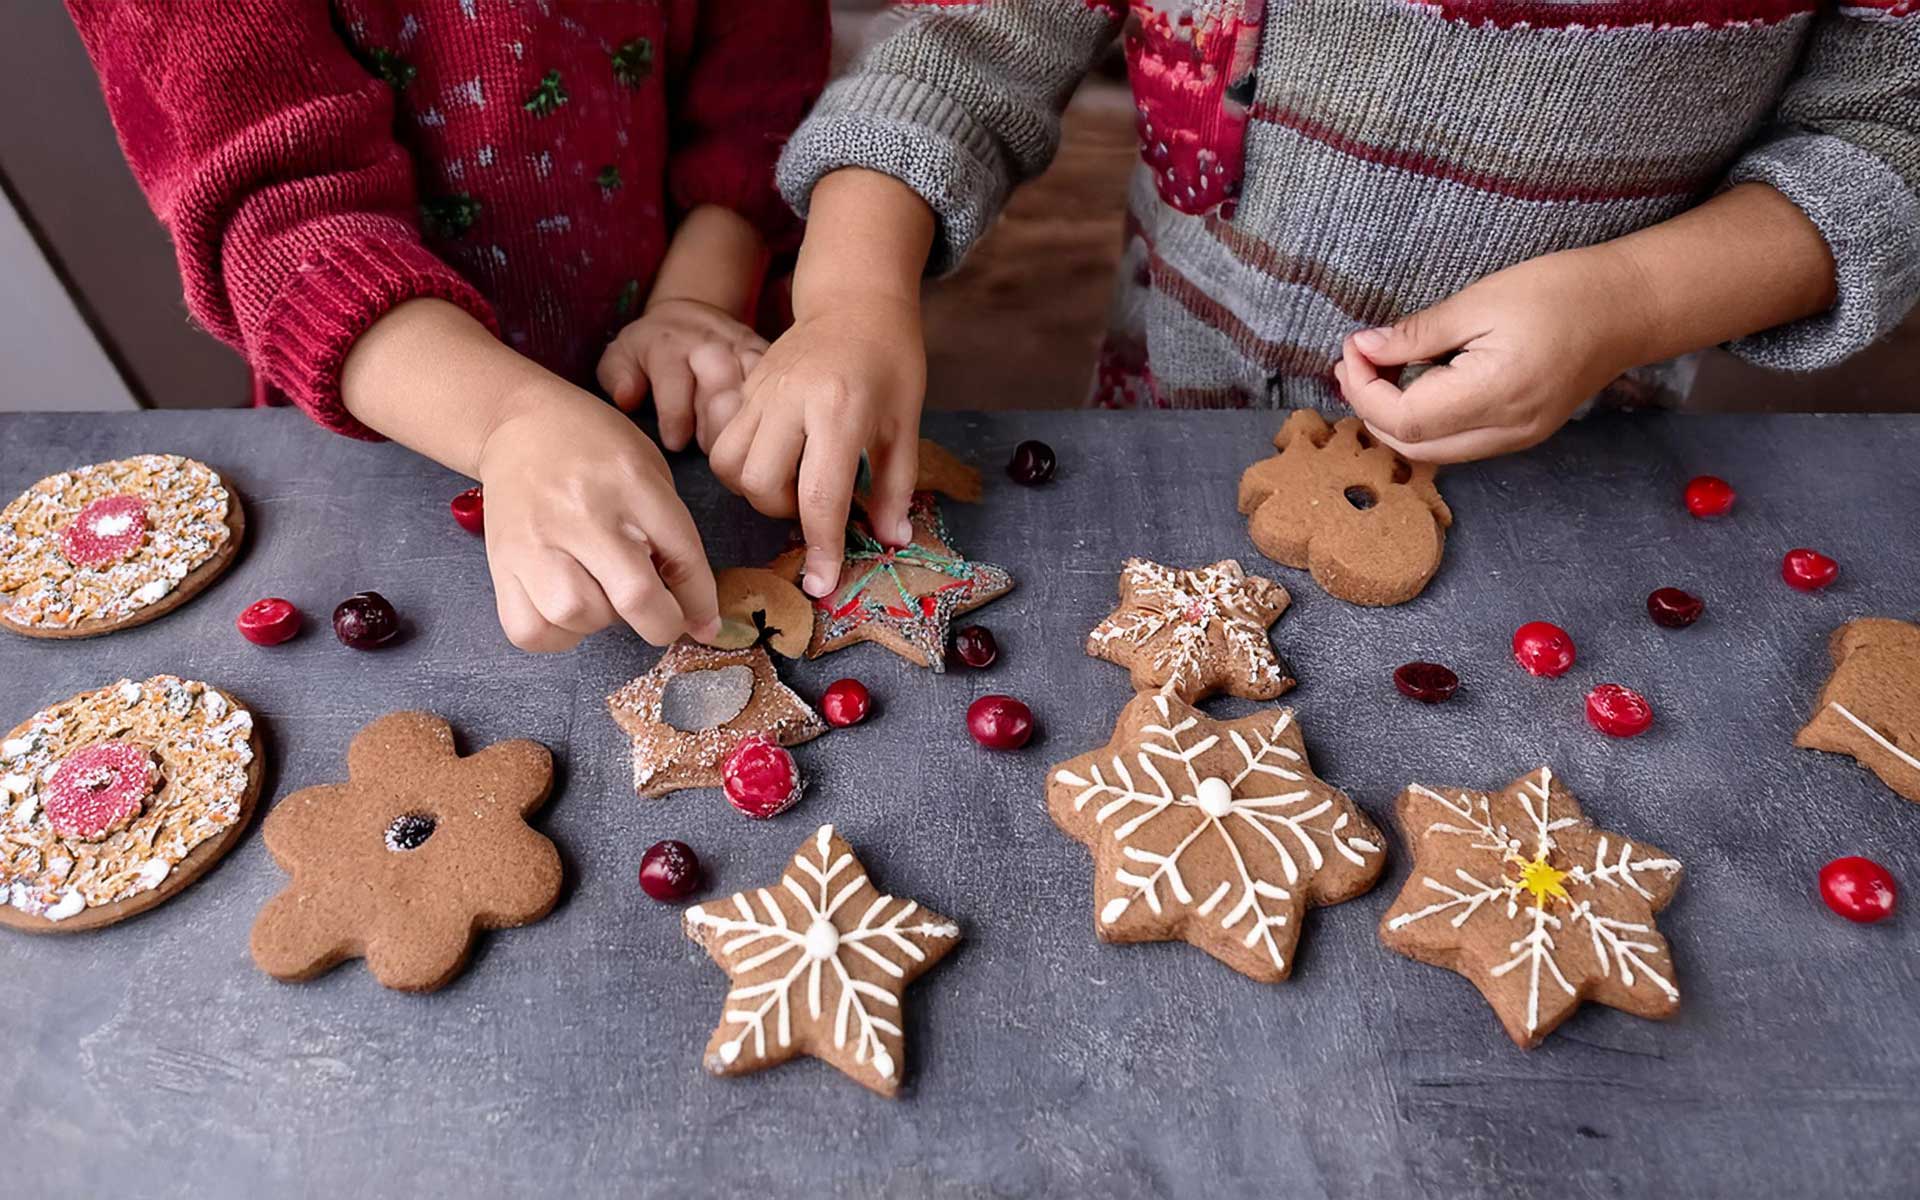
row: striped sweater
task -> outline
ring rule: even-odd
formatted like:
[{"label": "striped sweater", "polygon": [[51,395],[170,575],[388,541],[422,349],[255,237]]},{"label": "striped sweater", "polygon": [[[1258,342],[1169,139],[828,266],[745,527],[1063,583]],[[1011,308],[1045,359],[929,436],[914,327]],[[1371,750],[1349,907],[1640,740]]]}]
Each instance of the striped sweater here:
[{"label": "striped sweater", "polygon": [[[1837,362],[1890,330],[1920,298],[1920,0],[1289,0],[994,0],[908,4],[904,21],[830,88],[786,148],[778,170],[782,191],[803,215],[815,180],[845,165],[896,175],[926,199],[940,219],[931,271],[951,270],[990,226],[1013,185],[1044,170],[1058,146],[1060,110],[1097,57],[1121,37],[1138,114],[1141,154],[1130,185],[1125,253],[1093,398],[1106,405],[1342,407],[1331,372],[1345,335],[1431,305],[1490,272],[1542,254],[1604,241],[1670,218],[1736,181],[1765,181],[1795,202],[1824,234],[1838,266],[1838,301],[1829,312],[1732,343],[1735,354],[1773,368],[1807,370]],[[1685,390],[1686,364],[1662,364],[1615,384],[1613,398],[1645,402]]]}]

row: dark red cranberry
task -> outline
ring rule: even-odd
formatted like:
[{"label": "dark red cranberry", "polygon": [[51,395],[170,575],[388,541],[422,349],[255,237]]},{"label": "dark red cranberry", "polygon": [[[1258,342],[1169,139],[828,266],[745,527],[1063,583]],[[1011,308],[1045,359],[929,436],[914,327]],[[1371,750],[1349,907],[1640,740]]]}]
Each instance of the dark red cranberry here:
[{"label": "dark red cranberry", "polygon": [[450,510],[456,522],[468,532],[477,535],[484,534],[483,496],[481,487],[475,486],[456,495],[450,503]]},{"label": "dark red cranberry", "polygon": [[398,631],[398,616],[392,605],[377,592],[368,591],[355,594],[340,603],[333,612],[332,623],[337,639],[348,647],[364,650],[377,648],[392,639]]},{"label": "dark red cranberry", "polygon": [[953,647],[955,656],[967,666],[976,669],[984,669],[991,666],[997,659],[998,650],[996,640],[990,630],[978,625],[968,625],[955,633]]},{"label": "dark red cranberry", "polygon": [[1541,677],[1558,677],[1570,670],[1575,660],[1574,642],[1564,629],[1547,622],[1534,621],[1521,625],[1513,635],[1512,648],[1516,660],[1530,674]]},{"label": "dark red cranberry", "polygon": [[1664,587],[1650,593],[1646,602],[1648,614],[1655,623],[1668,628],[1683,628],[1691,625],[1700,617],[1704,609],[1704,600],[1679,588]]},{"label": "dark red cranberry", "polygon": [[1053,476],[1057,465],[1053,449],[1045,443],[1037,440],[1026,440],[1017,445],[1007,468],[1008,475],[1014,482],[1027,486],[1035,486],[1047,483]]},{"label": "dark red cranberry", "polygon": [[728,756],[722,766],[723,788],[730,803],[745,815],[757,819],[767,819],[787,810],[800,798],[804,785],[791,752],[764,737],[754,735],[743,739]]},{"label": "dark red cranberry", "polygon": [[844,678],[833,682],[823,694],[821,702],[822,715],[829,724],[835,727],[847,727],[863,721],[869,714],[871,707],[871,697],[868,689],[856,679]]},{"label": "dark red cranberry", "polygon": [[1828,862],[1819,873],[1819,890],[1823,900],[1836,913],[1856,923],[1875,923],[1892,915],[1896,906],[1897,888],[1892,874],[1878,862],[1859,856],[1847,856]]},{"label": "dark red cranberry", "polygon": [[1806,548],[1797,548],[1787,552],[1782,561],[1782,578],[1791,586],[1799,590],[1810,592],[1822,589],[1834,582],[1839,570],[1838,562],[1819,552]]},{"label": "dark red cranberry", "polygon": [[241,635],[251,643],[264,646],[277,645],[294,637],[300,631],[301,613],[290,601],[276,597],[260,599],[242,610],[236,619],[236,626]]},{"label": "dark red cranberry", "polygon": [[1620,738],[1634,737],[1646,731],[1653,722],[1653,711],[1644,697],[1632,690],[1621,685],[1608,683],[1596,686],[1587,695],[1586,712],[1589,723],[1607,735]]},{"label": "dark red cranberry", "polygon": [[1712,518],[1726,515],[1734,505],[1736,494],[1729,482],[1715,476],[1704,475],[1693,478],[1686,486],[1684,493],[1684,503],[1691,514],[1697,518]]},{"label": "dark red cranberry", "polygon": [[1459,687],[1459,678],[1455,672],[1441,664],[1421,661],[1406,663],[1395,670],[1393,677],[1396,688],[1404,695],[1424,703],[1435,704],[1444,702],[1452,697]]},{"label": "dark red cranberry", "polygon": [[975,700],[967,711],[967,726],[971,735],[981,746],[995,750],[1016,750],[1026,745],[1032,736],[1034,724],[1031,712],[1025,704],[1010,696],[990,694]]},{"label": "dark red cranberry", "polygon": [[668,902],[683,900],[698,890],[702,884],[702,872],[696,853],[686,844],[676,840],[661,840],[650,847],[643,853],[638,874],[639,884],[646,894],[657,901]]}]

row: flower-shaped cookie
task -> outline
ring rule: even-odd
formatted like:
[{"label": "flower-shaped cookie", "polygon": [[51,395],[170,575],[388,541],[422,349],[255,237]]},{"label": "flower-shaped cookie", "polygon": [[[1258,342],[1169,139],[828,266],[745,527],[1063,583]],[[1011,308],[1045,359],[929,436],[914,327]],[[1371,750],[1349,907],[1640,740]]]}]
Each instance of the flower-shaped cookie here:
[{"label": "flower-shaped cookie", "polygon": [[1271,699],[1291,688],[1295,682],[1281,665],[1268,639],[1268,629],[1291,602],[1286,589],[1268,579],[1247,575],[1236,560],[1226,559],[1198,569],[1174,569],[1140,558],[1128,558],[1120,575],[1120,606],[1089,633],[1085,652],[1129,668],[1136,691],[1154,690],[1170,683],[1175,696],[1191,704],[1221,690],[1247,699]]},{"label": "flower-shaped cookie", "polygon": [[524,926],[546,916],[560,895],[561,865],[554,844],[524,820],[546,800],[552,784],[552,759],[546,748],[526,739],[498,743],[470,756],[458,756],[449,724],[431,713],[403,712],[381,717],[357,734],[348,751],[349,782],[306,788],[279,802],[262,825],[269,853],[294,877],[263,909],[252,928],[251,951],[259,968],[286,982],[311,979],[349,958],[364,957],[379,983],[401,991],[430,991],[450,982],[465,963],[476,930]]}]

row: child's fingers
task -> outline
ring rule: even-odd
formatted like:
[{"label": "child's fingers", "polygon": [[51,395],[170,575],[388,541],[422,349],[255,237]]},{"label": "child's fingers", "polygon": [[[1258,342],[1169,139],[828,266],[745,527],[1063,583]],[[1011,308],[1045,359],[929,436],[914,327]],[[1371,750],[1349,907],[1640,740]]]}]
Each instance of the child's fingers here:
[{"label": "child's fingers", "polygon": [[807,548],[802,588],[814,598],[830,595],[837,586],[844,558],[845,531],[859,468],[861,448],[853,431],[839,427],[822,429],[819,434],[808,438],[799,471],[798,490],[800,517]]},{"label": "child's fingers", "polygon": [[909,512],[912,496],[918,473],[918,447],[917,429],[896,430],[871,448],[873,481],[867,507],[876,535],[888,545],[902,546],[912,541],[913,533]]},{"label": "child's fingers", "polygon": [[678,600],[662,580],[651,559],[651,549],[645,542],[631,540],[608,530],[581,548],[580,558],[599,585],[620,620],[652,645],[668,646],[686,632],[688,624]]},{"label": "child's fingers", "polygon": [[1359,331],[1349,338],[1349,342],[1376,365],[1400,365],[1437,358],[1460,348],[1486,332],[1486,328],[1476,325],[1467,305],[1453,297],[1429,308],[1409,314],[1390,326]]},{"label": "child's fingers", "polygon": [[702,451],[710,453],[715,442],[740,411],[744,403],[743,393],[737,388],[701,398],[696,401],[696,441]]},{"label": "child's fingers", "polygon": [[753,407],[750,403],[715,436],[708,453],[710,469],[731,490],[738,494],[744,494],[740,476],[759,424],[762,409]]},{"label": "child's fingers", "polygon": [[647,363],[661,444],[669,451],[683,450],[691,439],[694,428],[693,408],[696,382],[687,358],[669,345],[659,346]]},{"label": "child's fingers", "polygon": [[1531,444],[1510,427],[1484,427],[1419,443],[1402,443],[1388,434],[1369,425],[1375,439],[1411,461],[1443,464],[1475,461],[1520,449]]},{"label": "child's fingers", "polygon": [[650,550],[647,562],[669,594],[676,608],[681,630],[702,641],[708,641],[719,633],[720,621],[716,582],[699,533],[690,513],[678,497],[670,492],[653,503],[644,532],[644,543]]},{"label": "child's fingers", "polygon": [[494,571],[497,613],[500,623],[511,644],[522,650],[537,653],[555,653],[569,650],[581,640],[581,636],[556,627],[543,618],[517,577],[510,573]]},{"label": "child's fingers", "polygon": [[533,570],[523,571],[520,577],[529,597],[547,622],[570,633],[583,636],[596,632],[619,621],[619,616],[594,577],[570,554],[550,551],[539,555]]},{"label": "child's fingers", "polygon": [[796,477],[806,442],[802,411],[797,404],[764,411],[739,474],[740,492],[764,515],[782,519],[797,515]]},{"label": "child's fingers", "polygon": [[637,355],[618,338],[603,353],[596,370],[596,377],[602,388],[620,410],[630,412],[639,407],[648,392],[648,380]]},{"label": "child's fingers", "polygon": [[718,342],[707,342],[696,347],[687,358],[696,383],[693,401],[694,436],[704,453],[709,448],[714,437],[738,409],[742,401],[741,391],[746,375],[739,358],[732,347]]}]

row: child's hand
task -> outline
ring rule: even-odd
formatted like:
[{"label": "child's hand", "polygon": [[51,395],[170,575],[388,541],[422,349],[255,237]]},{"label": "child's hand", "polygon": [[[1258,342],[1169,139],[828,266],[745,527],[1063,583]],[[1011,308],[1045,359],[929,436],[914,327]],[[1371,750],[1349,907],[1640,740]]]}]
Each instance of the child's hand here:
[{"label": "child's hand", "polygon": [[680,451],[693,437],[706,452],[742,406],[742,384],[767,348],[767,342],[725,310],[698,300],[675,298],[653,301],[640,318],[625,326],[604,353],[597,367],[597,379],[622,411],[633,411],[651,391],[662,443],[670,450]]},{"label": "child's hand", "polygon": [[800,518],[807,547],[803,587],[812,596],[828,595],[836,585],[843,558],[845,530],[863,450],[870,460],[873,482],[867,508],[876,536],[889,545],[905,544],[913,537],[907,513],[917,473],[919,419],[925,391],[926,364],[917,303],[844,293],[820,300],[772,345],[745,383],[746,405],[711,448],[710,463],[717,477],[768,516]]},{"label": "child's hand", "polygon": [[[1626,257],[1600,247],[1546,255],[1492,274],[1438,304],[1405,317],[1390,328],[1363,331],[1348,337],[1335,373],[1347,401],[1379,440],[1412,460],[1431,462],[1469,461],[1527,448],[1548,438],[1586,401],[1620,374],[1642,362],[1636,348],[1643,344],[1643,283]],[[1397,386],[1401,365],[1438,362],[1404,388]]]},{"label": "child's hand", "polygon": [[485,536],[500,622],[513,644],[529,651],[564,651],[601,628],[624,622],[652,644],[665,646],[687,632],[702,640],[717,634],[719,622],[714,578],[692,518],[676,494],[668,466],[658,448],[625,416],[587,393],[545,376],[488,435],[478,459],[478,475],[485,489]]}]

